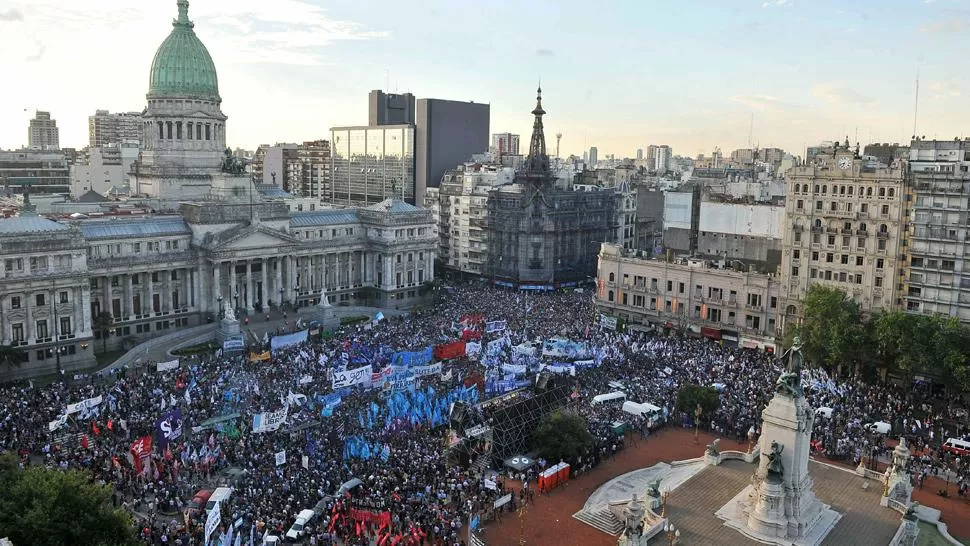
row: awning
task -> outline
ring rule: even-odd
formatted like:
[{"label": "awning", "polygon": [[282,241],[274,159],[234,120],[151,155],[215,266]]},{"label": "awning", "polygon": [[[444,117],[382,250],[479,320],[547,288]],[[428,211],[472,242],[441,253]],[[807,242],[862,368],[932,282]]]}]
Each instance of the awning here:
[{"label": "awning", "polygon": [[712,339],[717,340],[721,339],[721,332],[719,329],[703,327],[701,329],[701,335],[708,338]]},{"label": "awning", "polygon": [[731,335],[722,330],[721,332],[722,336],[722,338],[726,341],[734,342],[738,342],[738,337],[735,335]]},{"label": "awning", "polygon": [[516,455],[505,460],[503,464],[517,471],[523,471],[535,464],[535,461],[524,455]]}]

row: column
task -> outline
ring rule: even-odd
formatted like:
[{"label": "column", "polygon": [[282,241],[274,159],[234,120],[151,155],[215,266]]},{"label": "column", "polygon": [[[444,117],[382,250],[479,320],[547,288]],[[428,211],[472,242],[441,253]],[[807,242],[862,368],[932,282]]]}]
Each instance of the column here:
[{"label": "column", "polygon": [[264,313],[268,313],[268,309],[267,302],[269,301],[271,293],[269,291],[267,268],[269,263],[268,259],[263,258],[260,262],[261,264],[261,272],[262,290],[260,302]]},{"label": "column", "polygon": [[[215,262],[212,267],[213,271],[213,279],[212,297],[216,305],[219,305],[219,300],[222,296],[221,283],[221,262]],[[222,309],[216,309],[216,314],[220,313]]]},{"label": "column", "polygon": [[9,296],[5,295],[0,295],[0,341],[2,341],[3,345],[10,345],[10,336],[9,331],[10,329],[8,316],[9,312],[7,305]]},{"label": "column", "polygon": [[26,317],[25,322],[24,340],[32,344],[36,339],[35,334],[35,325],[33,319],[33,314],[32,309],[35,302],[31,294],[28,290],[25,294],[25,300],[23,304],[24,305]]},{"label": "column", "polygon": [[285,288],[282,281],[282,274],[284,258],[278,256],[275,260],[276,269],[275,272],[275,277],[273,299],[277,301],[277,305],[281,306],[286,299]]},{"label": "column", "polygon": [[[111,275],[104,276],[103,296],[101,306],[101,312],[113,313],[113,310],[111,302]],[[112,317],[116,319],[119,317]]]},{"label": "column", "polygon": [[[145,272],[146,284],[146,288],[148,296],[148,307],[150,316],[155,316],[154,295],[154,288],[152,280],[153,276],[153,272]],[[159,306],[159,310],[162,308]]]},{"label": "column", "polygon": [[72,314],[71,324],[72,328],[70,333],[76,335],[80,334],[81,330],[80,326],[82,321],[81,314],[84,311],[80,307],[82,289],[80,286],[76,286],[71,289],[70,293]]},{"label": "column", "polygon": [[[188,270],[191,281],[191,287],[190,296],[188,304],[189,308],[195,308],[198,306],[197,301],[198,295],[201,291],[202,276],[199,274],[202,273],[194,268]],[[206,306],[203,304],[199,310],[202,311],[206,311]]]},{"label": "column", "polygon": [[163,312],[170,312],[174,310],[172,306],[172,285],[171,281],[172,273],[170,270],[166,270],[161,274],[165,277],[162,279],[163,293],[160,298],[160,310]]},{"label": "column", "polygon": [[360,259],[358,280],[358,284],[363,286],[366,282],[366,251],[361,250],[360,253]]},{"label": "column", "polygon": [[385,255],[383,267],[384,271],[384,281],[385,287],[391,288],[395,287],[396,279],[393,274],[393,255]]},{"label": "column", "polygon": [[246,292],[245,296],[247,313],[253,313],[254,311],[253,305],[254,301],[254,288],[252,270],[252,261],[246,260]]},{"label": "column", "polygon": [[227,299],[233,307],[237,306],[236,298],[238,291],[236,280],[236,263],[233,261],[229,261],[229,283]]},{"label": "column", "polygon": [[82,321],[81,331],[83,335],[91,335],[91,328],[92,330],[90,311],[91,307],[90,302],[90,287],[86,285],[81,285],[80,303],[81,311],[80,318]]},{"label": "column", "polygon": [[335,289],[339,289],[343,286],[342,277],[343,279],[342,270],[341,260],[340,258],[342,253],[338,252],[334,254],[335,261],[335,265],[334,269],[335,275]]},{"label": "column", "polygon": [[133,301],[132,282],[131,274],[127,274],[123,275],[124,291],[122,310],[123,317],[131,317],[135,314],[134,311]]}]

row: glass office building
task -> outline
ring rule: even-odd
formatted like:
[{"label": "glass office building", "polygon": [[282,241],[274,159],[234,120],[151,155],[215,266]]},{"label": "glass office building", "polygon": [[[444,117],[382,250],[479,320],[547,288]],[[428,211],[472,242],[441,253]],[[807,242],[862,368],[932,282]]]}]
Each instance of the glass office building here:
[{"label": "glass office building", "polygon": [[378,203],[393,196],[414,204],[415,194],[414,125],[384,125],[383,126],[339,127],[331,129],[332,161],[332,173],[330,199],[334,205],[365,206]]}]

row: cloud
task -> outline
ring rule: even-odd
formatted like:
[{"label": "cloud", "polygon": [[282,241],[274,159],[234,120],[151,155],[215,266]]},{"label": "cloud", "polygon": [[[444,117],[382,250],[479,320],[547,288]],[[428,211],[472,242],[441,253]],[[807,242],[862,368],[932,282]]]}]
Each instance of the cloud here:
[{"label": "cloud", "polygon": [[555,55],[554,51],[549,49],[541,48],[536,50],[536,55],[542,57],[551,57]]},{"label": "cloud", "polygon": [[931,98],[935,100],[941,100],[953,97],[960,97],[962,93],[961,88],[950,82],[932,82],[928,87],[931,93]]},{"label": "cloud", "polygon": [[736,95],[729,98],[730,101],[738,103],[754,109],[763,110],[779,110],[792,109],[796,107],[795,105],[788,103],[777,97],[766,95]]},{"label": "cloud", "polygon": [[966,19],[958,18],[953,18],[949,19],[943,20],[926,25],[919,26],[919,31],[925,33],[958,33],[966,31],[970,28],[970,24]]},{"label": "cloud", "polygon": [[0,12],[0,21],[12,22],[13,21],[24,21],[23,13],[16,9],[12,8],[4,12]]},{"label": "cloud", "polygon": [[861,94],[849,88],[833,84],[816,84],[812,89],[813,95],[826,101],[833,103],[862,105],[874,103],[876,99]]},{"label": "cloud", "polygon": [[40,41],[35,41],[36,49],[34,53],[24,58],[26,62],[35,62],[40,60],[43,56],[46,51],[46,47]]},{"label": "cloud", "polygon": [[787,4],[790,5],[789,0],[771,0],[762,2],[762,8],[768,8],[778,6],[783,6]]}]

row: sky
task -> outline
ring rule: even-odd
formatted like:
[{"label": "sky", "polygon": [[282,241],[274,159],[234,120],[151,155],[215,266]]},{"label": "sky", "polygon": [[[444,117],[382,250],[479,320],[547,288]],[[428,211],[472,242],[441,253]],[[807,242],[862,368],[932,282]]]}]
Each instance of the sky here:
[{"label": "sky", "polygon": [[[537,84],[541,79],[549,153],[555,153],[555,132],[563,133],[560,155],[578,154],[596,145],[600,156],[630,157],[649,144],[670,144],[676,154],[692,156],[754,145],[780,147],[802,156],[806,146],[837,138],[862,142],[907,142],[914,131],[929,138],[949,139],[970,134],[970,73],[963,68],[970,40],[970,0],[748,0],[522,1],[191,0],[189,15],[217,65],[229,146],[255,149],[259,144],[328,138],[331,126],[367,124],[367,93],[373,89],[414,93],[417,97],[475,101],[491,104],[491,132],[518,132],[527,148]],[[0,149],[25,146],[28,122],[35,109],[50,111],[60,127],[61,146],[81,148],[87,144],[87,117],[96,110],[135,111],[144,109],[151,61],[177,13],[175,0],[0,0],[0,57],[4,61],[0,87]]]}]

